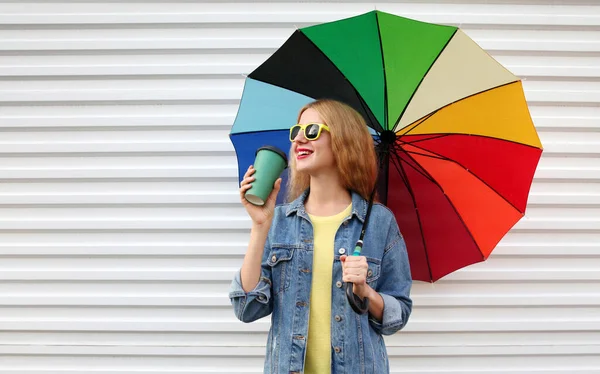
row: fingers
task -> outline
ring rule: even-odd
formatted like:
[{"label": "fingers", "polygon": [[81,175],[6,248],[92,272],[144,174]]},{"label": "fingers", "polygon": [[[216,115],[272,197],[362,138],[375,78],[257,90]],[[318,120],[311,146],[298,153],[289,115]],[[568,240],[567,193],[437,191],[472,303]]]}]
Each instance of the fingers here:
[{"label": "fingers", "polygon": [[[368,268],[368,264],[366,260],[366,257],[362,256],[346,256],[348,257],[344,260],[347,267],[354,268],[358,267],[359,268]],[[340,259],[341,261],[341,256]]]},{"label": "fingers", "polygon": [[239,190],[240,192],[240,197],[243,202],[247,199],[245,199],[245,194],[252,186],[251,181],[244,182],[242,182],[242,184]]},{"label": "fingers", "polygon": [[244,185],[240,188],[240,192],[243,194],[253,186],[249,183]]},{"label": "fingers", "polygon": [[366,276],[368,272],[368,268],[352,268],[346,267],[344,270],[344,274],[355,275],[360,275],[360,276],[364,275],[366,278]]},{"label": "fingers", "polygon": [[255,172],[255,170],[251,164],[248,169],[244,175],[242,182],[240,183],[240,187],[244,186],[250,183],[256,179],[252,176]]},{"label": "fingers", "polygon": [[357,285],[362,285],[366,284],[366,274],[359,274],[361,275],[353,274],[344,274],[342,278],[343,281],[347,283],[349,282],[353,283]]},{"label": "fingers", "polygon": [[356,285],[362,285],[366,284],[366,278],[365,276],[351,275],[344,275],[342,279],[344,283],[345,282],[348,283],[352,283]]},{"label": "fingers", "polygon": [[244,173],[244,178],[242,179],[244,179],[252,175],[253,173],[254,175],[255,170],[253,166],[254,165],[250,165],[247,170],[245,174]]},{"label": "fingers", "polygon": [[245,194],[252,186],[251,182],[252,183],[255,179],[256,178],[252,176],[255,172],[255,170],[251,164],[248,169],[244,175],[244,177],[240,184],[240,190],[239,188],[240,196],[240,197],[243,203],[245,200]]},{"label": "fingers", "polygon": [[267,200],[267,204],[274,205],[281,187],[282,179],[283,178],[278,178],[275,183],[274,186],[274,187]]},{"label": "fingers", "polygon": [[339,257],[342,263],[343,271],[343,282],[351,282],[355,284],[361,285],[366,283],[366,279],[368,271],[368,265],[365,256],[351,256],[343,255]]}]

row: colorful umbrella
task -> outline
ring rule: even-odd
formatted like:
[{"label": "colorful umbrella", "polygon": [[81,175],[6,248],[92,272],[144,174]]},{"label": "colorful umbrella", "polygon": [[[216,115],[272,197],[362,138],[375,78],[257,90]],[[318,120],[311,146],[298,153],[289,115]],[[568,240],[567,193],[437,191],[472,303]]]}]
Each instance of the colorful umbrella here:
[{"label": "colorful umbrella", "polygon": [[542,152],[542,146],[531,119],[520,80],[491,57],[459,28],[421,22],[374,10],[359,16],[296,30],[274,54],[247,77],[238,113],[230,135],[237,154],[240,180],[253,159],[257,147],[267,144],[289,150],[288,129],[295,121],[299,107],[315,99],[332,98],[349,104],[364,116],[373,133],[383,164],[378,185],[380,200],[393,211],[406,241],[413,279],[433,282],[458,269],[486,259],[500,240],[524,214],[534,173]]}]

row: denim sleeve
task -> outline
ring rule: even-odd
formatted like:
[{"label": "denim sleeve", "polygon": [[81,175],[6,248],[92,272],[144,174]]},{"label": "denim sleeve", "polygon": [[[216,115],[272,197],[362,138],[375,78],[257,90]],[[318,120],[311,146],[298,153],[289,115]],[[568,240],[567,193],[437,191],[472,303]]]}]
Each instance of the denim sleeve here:
[{"label": "denim sleeve", "polygon": [[402,329],[407,323],[412,310],[412,300],[410,297],[410,293],[412,285],[412,280],[405,242],[399,230],[395,219],[392,219],[391,225],[388,235],[387,245],[382,260],[381,276],[376,291],[382,296],[384,303],[384,307],[382,321],[378,321],[369,316],[369,321],[374,330],[383,335],[391,335]]},{"label": "denim sleeve", "polygon": [[273,307],[273,303],[271,295],[271,289],[272,285],[271,276],[271,269],[266,260],[270,250],[269,238],[268,237],[263,252],[263,256],[261,262],[261,273],[259,282],[254,289],[246,293],[242,287],[241,276],[241,269],[236,272],[230,286],[229,297],[234,309],[234,313],[239,320],[246,323],[252,322],[271,314]]}]

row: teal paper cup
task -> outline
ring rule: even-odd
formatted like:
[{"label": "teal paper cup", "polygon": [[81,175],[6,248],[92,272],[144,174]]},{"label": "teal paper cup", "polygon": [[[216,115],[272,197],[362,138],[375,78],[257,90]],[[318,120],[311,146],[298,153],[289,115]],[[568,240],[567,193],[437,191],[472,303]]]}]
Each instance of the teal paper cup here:
[{"label": "teal paper cup", "polygon": [[287,167],[288,162],[286,153],[276,147],[270,146],[263,146],[257,150],[254,165],[255,172],[253,175],[255,179],[252,183],[252,187],[246,192],[245,197],[249,202],[255,205],[260,206],[264,205],[268,197],[273,190],[275,181],[279,178],[281,174]]}]

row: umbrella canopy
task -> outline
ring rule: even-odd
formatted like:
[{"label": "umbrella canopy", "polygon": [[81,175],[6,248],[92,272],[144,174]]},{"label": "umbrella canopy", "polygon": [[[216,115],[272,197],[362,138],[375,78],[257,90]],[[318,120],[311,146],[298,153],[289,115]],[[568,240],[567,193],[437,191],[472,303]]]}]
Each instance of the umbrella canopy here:
[{"label": "umbrella canopy", "polygon": [[524,214],[532,181],[543,148],[530,116],[520,79],[492,58],[459,28],[422,22],[374,10],[358,16],[296,30],[278,50],[247,77],[239,109],[230,136],[237,153],[240,180],[253,159],[256,148],[266,144],[289,150],[288,128],[294,124],[300,107],[316,99],[329,98],[341,101],[353,107],[365,118],[379,149],[383,166],[378,182],[379,197],[394,213],[405,239],[414,280],[434,281],[462,267],[485,260],[500,240]]}]

